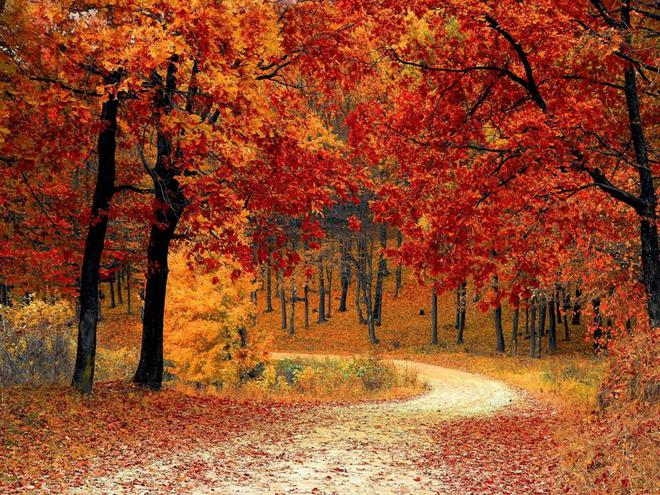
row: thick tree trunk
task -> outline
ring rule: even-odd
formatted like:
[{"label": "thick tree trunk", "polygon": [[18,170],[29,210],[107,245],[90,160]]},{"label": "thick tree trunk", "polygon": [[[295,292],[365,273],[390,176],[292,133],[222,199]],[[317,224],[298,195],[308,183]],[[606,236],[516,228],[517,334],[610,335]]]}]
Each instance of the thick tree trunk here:
[{"label": "thick tree trunk", "polygon": [[431,345],[438,345],[438,305],[437,292],[434,286],[432,293],[432,334]]},{"label": "thick tree trunk", "polygon": [[[173,154],[170,138],[159,129],[157,135],[157,161],[153,169],[154,189],[156,204],[160,206],[155,209],[155,218],[151,227],[147,253],[147,269],[144,304],[142,341],[140,359],[134,378],[136,384],[158,391],[162,387],[163,367],[163,338],[164,314],[167,284],[169,272],[168,263],[169,248],[178,224],[186,205],[186,198],[177,179],[178,171],[173,160],[179,158]],[[175,76],[176,68],[174,59],[168,66],[165,89],[156,94],[155,104],[157,111],[170,112],[176,83]]]},{"label": "thick tree trunk", "polygon": [[94,376],[96,345],[96,333],[99,310],[99,270],[108,224],[108,214],[115,186],[116,167],[115,162],[118,101],[111,96],[103,105],[101,116],[102,127],[99,134],[97,147],[98,155],[98,171],[84,251],[81,271],[79,301],[80,312],[78,330],[76,358],[71,386],[81,393],[91,394]]}]

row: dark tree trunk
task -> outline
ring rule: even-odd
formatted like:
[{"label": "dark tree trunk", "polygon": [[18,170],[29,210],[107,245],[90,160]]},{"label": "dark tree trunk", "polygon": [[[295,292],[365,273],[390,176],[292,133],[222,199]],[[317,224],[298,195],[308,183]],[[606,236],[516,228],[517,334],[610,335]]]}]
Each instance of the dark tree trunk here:
[{"label": "dark tree trunk", "polygon": [[432,334],[431,345],[438,345],[438,305],[437,292],[434,286],[432,293],[432,310],[431,314],[432,318]]},{"label": "dark tree trunk", "polygon": [[557,350],[556,321],[556,305],[557,307],[554,297],[549,300],[549,330],[548,328],[549,336],[549,347],[552,352]]},{"label": "dark tree trunk", "polygon": [[[502,323],[502,308],[498,297],[498,302],[494,314],[494,319],[496,335],[496,349],[498,353],[505,353],[505,343],[503,330]],[[497,299],[498,285],[498,280],[495,276],[493,283],[493,288],[496,294]]]},{"label": "dark tree trunk", "polygon": [[322,257],[319,260],[319,265],[318,274],[319,278],[318,287],[319,296],[318,307],[318,324],[328,321],[326,319],[326,311],[325,307],[326,297],[325,289],[324,272],[324,267]]},{"label": "dark tree trunk", "polygon": [[536,353],[535,358],[541,358],[543,336],[545,332],[546,311],[547,307],[547,302],[544,295],[542,295],[540,301],[538,311],[538,317],[539,319],[537,331],[536,346]]},{"label": "dark tree trunk", "polygon": [[363,314],[361,301],[362,285],[362,281],[361,268],[358,268],[358,271],[356,275],[356,295],[355,301],[356,309],[358,317],[359,324],[366,324],[367,322]]},{"label": "dark tree trunk", "polygon": [[126,278],[125,282],[127,295],[127,314],[130,315],[132,314],[131,283],[131,267],[129,262],[126,267]]},{"label": "dark tree trunk", "polygon": [[386,268],[386,261],[384,253],[384,249],[386,248],[387,240],[387,228],[385,224],[381,224],[379,230],[381,251],[379,255],[375,293],[374,301],[373,318],[376,325],[380,326],[382,322],[383,290],[383,284]]},{"label": "dark tree trunk", "polygon": [[534,297],[531,304],[529,320],[530,324],[530,338],[529,357],[535,358],[536,354],[536,342],[537,338],[536,331],[536,319],[537,307],[536,302]]},{"label": "dark tree trunk", "polygon": [[465,326],[466,306],[467,301],[466,299],[467,291],[466,286],[465,282],[458,288],[457,297],[457,344],[464,344],[464,338],[463,340]]},{"label": "dark tree trunk", "polygon": [[295,283],[292,283],[291,295],[290,304],[289,327],[289,335],[293,336],[295,332],[295,305],[298,299],[297,296],[296,287]]},{"label": "dark tree trunk", "polygon": [[512,332],[512,349],[511,351],[512,355],[517,355],[518,351],[518,338],[519,320],[520,312],[519,308],[515,308],[513,313]]},{"label": "dark tree trunk", "polygon": [[331,318],[332,302],[332,279],[333,271],[329,263],[326,267],[327,281],[327,298],[326,317],[327,319]]},{"label": "dark tree trunk", "polygon": [[268,261],[266,265],[266,308],[265,312],[273,312],[272,297],[272,276],[271,257],[269,253]]},{"label": "dark tree trunk", "polygon": [[[395,290],[394,297],[397,298],[399,294],[399,292],[402,287],[402,265],[399,263],[396,268],[395,279]],[[402,244],[402,235],[400,231],[397,231],[397,248],[400,248]]]},{"label": "dark tree trunk", "polygon": [[114,285],[114,275],[108,280],[108,284],[110,295],[110,303],[109,308],[115,308],[116,306],[115,296]]},{"label": "dark tree trunk", "polygon": [[247,331],[245,327],[239,327],[238,330],[240,341],[240,347],[242,348],[246,348],[247,346]]},{"label": "dark tree trunk", "polygon": [[305,328],[309,328],[309,287],[307,283],[305,283],[304,288],[304,324]]},{"label": "dark tree trunk", "polygon": [[121,282],[122,274],[122,270],[120,269],[116,272],[117,284],[117,300],[119,305],[123,305],[123,301],[122,286]]},{"label": "dark tree trunk", "polygon": [[581,304],[580,300],[581,292],[578,287],[575,292],[576,297],[573,308],[573,313],[571,323],[574,325],[579,325],[581,322]]},{"label": "dark tree trunk", "polygon": [[594,320],[595,328],[593,336],[593,346],[595,353],[601,349],[601,340],[603,336],[602,323],[602,317],[600,309],[601,302],[599,297],[592,300],[592,304],[594,315]]},{"label": "dark tree trunk", "polygon": [[350,247],[350,240],[343,239],[341,246],[342,251],[341,256],[341,290],[340,303],[338,309],[339,312],[347,312],[347,299],[351,276],[351,270],[349,257]]},{"label": "dark tree trunk", "polygon": [[279,287],[279,292],[281,312],[281,328],[285,330],[287,329],[287,319],[286,290],[283,278],[280,273],[279,280],[280,280]]},{"label": "dark tree trunk", "polygon": [[[178,224],[186,205],[186,199],[177,177],[179,173],[175,161],[178,157],[173,153],[170,137],[159,129],[157,135],[157,159],[153,171],[155,202],[161,206],[155,209],[155,218],[151,227],[147,253],[147,269],[144,304],[142,341],[140,359],[134,378],[136,384],[158,391],[162,387],[163,367],[163,333],[166,292],[169,272],[168,263],[169,248]],[[157,111],[170,112],[176,83],[175,77],[176,67],[173,59],[168,66],[165,89],[158,92],[155,101]]]},{"label": "dark tree trunk", "polygon": [[115,162],[118,101],[111,96],[103,105],[101,116],[102,129],[99,133],[97,148],[98,154],[98,169],[90,219],[83,256],[80,280],[79,304],[80,310],[76,357],[71,387],[82,393],[91,394],[94,376],[96,345],[96,333],[99,310],[99,270],[108,224],[108,214],[115,186],[116,167]]},{"label": "dark tree trunk", "polygon": [[460,325],[461,303],[461,287],[463,286],[459,286],[456,290],[456,306],[455,323],[454,325],[456,329],[458,329]]},{"label": "dark tree trunk", "polygon": [[528,339],[530,336],[530,318],[529,309],[527,306],[525,309],[525,339]]}]

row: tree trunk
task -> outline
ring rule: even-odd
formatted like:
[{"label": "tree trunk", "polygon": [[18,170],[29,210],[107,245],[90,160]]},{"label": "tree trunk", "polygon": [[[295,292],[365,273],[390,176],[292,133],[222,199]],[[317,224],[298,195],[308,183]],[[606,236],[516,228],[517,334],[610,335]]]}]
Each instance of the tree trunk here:
[{"label": "tree trunk", "polygon": [[109,290],[110,294],[110,303],[109,308],[115,308],[116,306],[115,296],[114,285],[115,281],[114,280],[114,275],[112,275],[110,279],[108,281]]},{"label": "tree trunk", "polygon": [[329,263],[326,267],[327,281],[328,281],[327,288],[327,298],[326,317],[327,319],[331,318],[332,300],[332,279],[333,271]]},{"label": "tree trunk", "polygon": [[[157,134],[157,160],[153,170],[155,203],[159,205],[155,210],[155,220],[152,225],[147,251],[147,269],[143,318],[143,327],[140,360],[134,379],[135,384],[158,391],[162,387],[163,367],[163,333],[166,292],[169,272],[168,263],[169,248],[178,224],[186,205],[186,199],[177,178],[178,172],[174,160],[180,158],[173,153],[170,138],[159,128]],[[168,65],[165,89],[158,92],[155,99],[156,112],[164,111],[168,113],[171,108],[176,82],[175,77],[176,69],[175,58]]]},{"label": "tree trunk", "polygon": [[117,293],[117,300],[119,305],[123,305],[123,297],[121,280],[122,274],[122,270],[120,269],[116,271]]},{"label": "tree trunk", "polygon": [[317,323],[321,323],[326,322],[326,312],[325,305],[326,299],[323,262],[322,257],[319,260],[318,277],[319,275],[318,290],[319,294],[318,309],[318,318]]},{"label": "tree trunk", "polygon": [[557,351],[556,323],[556,303],[554,297],[550,299],[549,304],[549,347],[551,351]]},{"label": "tree trunk", "polygon": [[286,290],[285,286],[284,281],[281,274],[279,276],[280,283],[279,281],[279,290],[281,313],[281,327],[283,330],[287,330],[287,315],[286,294]]},{"label": "tree trunk", "polygon": [[570,340],[570,333],[568,321],[568,311],[570,307],[570,296],[568,292],[564,289],[563,300],[563,312],[564,338],[565,342]]},{"label": "tree trunk", "polygon": [[579,325],[581,322],[581,304],[580,300],[581,292],[577,287],[575,292],[576,296],[573,309],[572,321],[570,322],[574,325]]},{"label": "tree trunk", "polygon": [[466,284],[465,282],[458,287],[457,298],[457,344],[463,344],[464,342],[463,336],[465,327],[466,305],[467,302],[466,297]]},{"label": "tree trunk", "polygon": [[518,336],[519,320],[520,312],[519,308],[515,308],[513,313],[512,334],[512,349],[511,351],[512,355],[517,355],[518,351]]},{"label": "tree trunk", "polygon": [[131,267],[129,262],[126,267],[126,278],[125,283],[127,295],[127,314],[130,315],[132,314],[131,283]]},{"label": "tree trunk", "polygon": [[438,345],[438,307],[437,292],[434,286],[432,293],[432,334],[431,345]]},{"label": "tree trunk", "polygon": [[268,260],[266,266],[266,308],[265,312],[270,313],[268,312],[273,312],[272,297],[272,276],[271,257],[269,252]]},{"label": "tree trunk", "polygon": [[349,240],[343,239],[341,245],[342,252],[341,255],[341,290],[340,303],[338,309],[339,312],[347,312],[347,299],[351,276],[351,272],[350,261],[348,256],[351,248]]},{"label": "tree trunk", "polygon": [[[496,308],[494,314],[494,319],[496,335],[496,349],[498,353],[505,353],[505,343],[502,324],[502,308],[498,297]],[[493,282],[493,288],[495,293],[497,299],[498,285],[498,280],[495,275]]]},{"label": "tree trunk", "polygon": [[[395,277],[395,290],[394,297],[398,299],[399,292],[402,287],[402,266],[399,262],[397,265]],[[402,244],[402,235],[400,231],[397,231],[397,248],[400,248]]]},{"label": "tree trunk", "polygon": [[384,252],[387,242],[387,229],[385,224],[381,224],[379,230],[381,251],[379,256],[374,302],[373,317],[376,325],[380,326],[382,321],[383,289],[383,284],[386,268],[386,262]]},{"label": "tree trunk", "polygon": [[291,296],[290,303],[289,329],[289,335],[293,336],[295,331],[295,305],[297,301],[297,295],[295,282],[292,282]]},{"label": "tree trunk", "polygon": [[304,324],[305,328],[309,328],[309,287],[307,283],[307,281],[304,286]]},{"label": "tree trunk", "polygon": [[356,275],[356,291],[355,302],[358,319],[360,324],[366,324],[367,322],[364,317],[362,309],[361,301],[362,281],[361,282],[362,277],[360,272],[361,268],[358,268],[358,271]]},{"label": "tree trunk", "polygon": [[538,316],[539,320],[538,324],[536,340],[536,352],[535,357],[540,359],[542,350],[542,337],[545,331],[545,325],[547,304],[544,294],[540,300],[538,312]]},{"label": "tree trunk", "polygon": [[111,96],[103,105],[101,115],[102,128],[99,134],[97,146],[98,156],[98,169],[89,225],[84,249],[80,280],[79,304],[80,310],[78,329],[76,358],[71,387],[82,393],[91,394],[94,376],[96,347],[96,331],[100,305],[99,300],[99,270],[108,224],[108,214],[115,186],[116,167],[115,161],[118,101]]},{"label": "tree trunk", "polygon": [[531,304],[529,320],[530,324],[530,338],[529,357],[535,358],[536,354],[536,338],[537,340],[536,331],[536,322],[537,304],[534,296],[533,296]]}]

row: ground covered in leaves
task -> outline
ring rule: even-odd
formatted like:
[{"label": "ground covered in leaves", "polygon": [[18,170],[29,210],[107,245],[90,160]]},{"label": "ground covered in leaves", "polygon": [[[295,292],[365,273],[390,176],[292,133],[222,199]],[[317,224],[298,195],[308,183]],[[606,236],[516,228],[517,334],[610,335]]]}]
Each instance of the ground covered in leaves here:
[{"label": "ground covered in leaves", "polygon": [[182,394],[171,390],[151,394],[119,383],[101,385],[92,399],[79,399],[55,389],[30,395],[8,390],[2,398],[7,413],[3,419],[1,491],[48,493],[320,493],[429,494],[556,493],[553,472],[557,462],[555,445],[548,431],[556,416],[552,410],[497,381],[462,372],[424,364],[397,363],[413,367],[430,386],[427,394],[408,400],[354,404],[250,402]]}]

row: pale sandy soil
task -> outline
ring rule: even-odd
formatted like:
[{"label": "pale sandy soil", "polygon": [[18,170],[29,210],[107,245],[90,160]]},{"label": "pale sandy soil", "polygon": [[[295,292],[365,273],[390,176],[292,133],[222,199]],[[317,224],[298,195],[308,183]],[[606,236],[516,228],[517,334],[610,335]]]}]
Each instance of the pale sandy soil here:
[{"label": "pale sandy soil", "polygon": [[448,475],[439,468],[426,467],[420,455],[432,447],[429,431],[432,426],[440,421],[460,417],[487,415],[519,399],[518,394],[503,383],[474,374],[411,361],[395,361],[396,365],[413,368],[428,385],[428,392],[411,400],[350,405],[333,405],[313,407],[289,425],[264,425],[263,429],[249,433],[228,443],[186,451],[137,467],[132,467],[105,478],[91,480],[73,493],[99,493],[154,494],[158,493],[227,494],[379,494],[460,494],[448,489],[442,480]]}]

